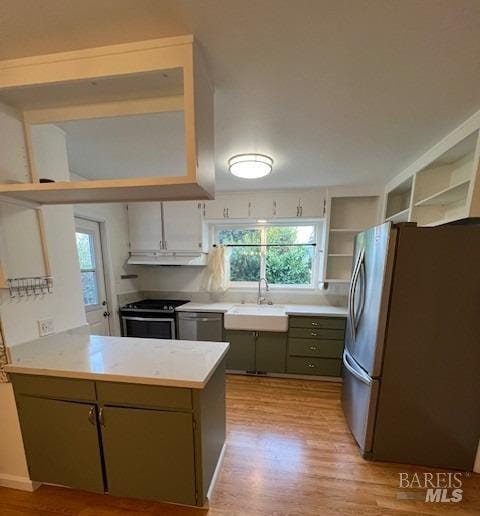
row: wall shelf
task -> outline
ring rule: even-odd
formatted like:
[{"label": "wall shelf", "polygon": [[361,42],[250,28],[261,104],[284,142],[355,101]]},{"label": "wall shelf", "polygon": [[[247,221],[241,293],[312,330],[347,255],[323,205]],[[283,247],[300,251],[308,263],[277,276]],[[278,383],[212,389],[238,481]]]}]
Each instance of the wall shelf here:
[{"label": "wall shelf", "polygon": [[362,229],[360,228],[351,229],[349,228],[333,228],[328,231],[335,233],[335,232],[340,233],[357,233],[362,231]]},{"label": "wall shelf", "polygon": [[422,206],[441,206],[456,203],[466,199],[466,198],[470,184],[470,178],[459,182],[453,185],[443,189],[438,192],[431,195],[430,196],[415,202],[415,207]]},{"label": "wall shelf", "polygon": [[408,221],[410,204],[411,204],[413,182],[413,178],[410,178],[406,181],[405,181],[389,192],[387,193],[386,202],[385,221],[400,222],[404,222]]},{"label": "wall shelf", "polygon": [[409,209],[409,207],[391,215],[384,220],[387,222],[394,222],[392,223],[406,222],[408,221]]},{"label": "wall shelf", "polygon": [[380,210],[380,196],[369,192],[364,196],[358,191],[358,195],[332,195],[329,201],[329,211],[328,222],[330,228],[327,235],[327,252],[324,269],[325,283],[349,284],[351,275],[355,236],[367,228],[373,226],[379,222]]}]

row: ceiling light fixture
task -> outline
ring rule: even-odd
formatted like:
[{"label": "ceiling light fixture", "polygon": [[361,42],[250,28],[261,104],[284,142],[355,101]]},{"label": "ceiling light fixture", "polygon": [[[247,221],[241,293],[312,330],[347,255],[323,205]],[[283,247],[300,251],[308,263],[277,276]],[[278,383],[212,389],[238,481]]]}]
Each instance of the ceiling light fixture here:
[{"label": "ceiling light fixture", "polygon": [[253,153],[249,154],[241,154],[231,157],[228,162],[229,170],[235,176],[246,179],[254,179],[263,177],[267,175],[272,171],[273,163],[273,159],[265,155]]}]

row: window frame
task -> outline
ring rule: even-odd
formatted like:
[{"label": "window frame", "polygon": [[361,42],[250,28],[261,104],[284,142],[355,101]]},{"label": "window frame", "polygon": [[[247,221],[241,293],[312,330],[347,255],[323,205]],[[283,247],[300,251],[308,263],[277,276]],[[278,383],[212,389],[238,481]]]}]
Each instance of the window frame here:
[{"label": "window frame", "polygon": [[[97,298],[97,303],[93,304],[87,304],[84,302],[85,311],[92,311],[97,310],[101,307],[99,282],[100,280],[99,276],[97,255],[96,240],[96,235],[94,231],[88,229],[82,228],[75,228],[75,235],[78,233],[88,235],[90,244],[90,251],[91,261],[93,265],[93,268],[82,268],[80,262],[80,256],[79,258],[80,278],[83,272],[93,272],[95,275],[95,282]],[[78,254],[78,250],[77,243],[75,238],[76,249]],[[83,285],[82,288],[82,297],[84,297],[83,294]]]},{"label": "window frame", "polygon": [[[271,227],[289,227],[310,226],[314,226],[314,249],[312,263],[312,276],[310,284],[269,284],[270,290],[289,290],[312,291],[318,289],[321,281],[321,272],[323,269],[323,253],[321,243],[324,230],[324,220],[313,219],[305,219],[300,221],[297,219],[287,219],[280,221],[265,221],[260,222],[244,221],[226,222],[216,223],[212,225],[212,237],[215,244],[219,245],[219,231],[227,229],[261,229],[261,243],[264,247],[261,247],[260,272],[260,278],[266,278],[266,228]],[[253,290],[258,288],[258,282],[243,282],[230,280],[230,262],[227,260],[226,268],[228,277],[227,282],[228,288],[234,290]]]}]

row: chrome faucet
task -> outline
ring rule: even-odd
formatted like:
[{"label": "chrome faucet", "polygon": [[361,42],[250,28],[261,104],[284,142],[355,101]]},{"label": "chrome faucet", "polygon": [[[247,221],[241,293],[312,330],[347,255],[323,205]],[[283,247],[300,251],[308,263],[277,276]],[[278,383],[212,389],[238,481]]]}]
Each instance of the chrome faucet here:
[{"label": "chrome faucet", "polygon": [[258,285],[258,289],[257,304],[259,305],[263,304],[266,300],[266,298],[262,296],[262,281],[264,282],[265,286],[265,292],[269,292],[269,285],[266,279],[267,278],[261,277],[259,280]]}]

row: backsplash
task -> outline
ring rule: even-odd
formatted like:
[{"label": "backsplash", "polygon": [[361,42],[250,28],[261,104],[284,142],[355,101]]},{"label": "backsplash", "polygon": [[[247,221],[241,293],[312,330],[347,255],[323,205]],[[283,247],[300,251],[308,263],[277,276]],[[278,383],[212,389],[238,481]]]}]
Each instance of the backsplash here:
[{"label": "backsplash", "polygon": [[[222,294],[194,291],[174,291],[152,290],[143,290],[145,291],[132,292],[118,296],[119,306],[145,298],[157,299],[164,298],[189,300],[195,302],[230,302],[239,303],[243,302],[254,303],[257,301],[257,290],[229,290]],[[266,296],[267,300],[277,304],[307,304],[337,306],[346,306],[347,302],[346,286],[335,285],[326,291],[309,291],[305,292],[297,291],[281,292],[271,291],[267,292]]]}]

